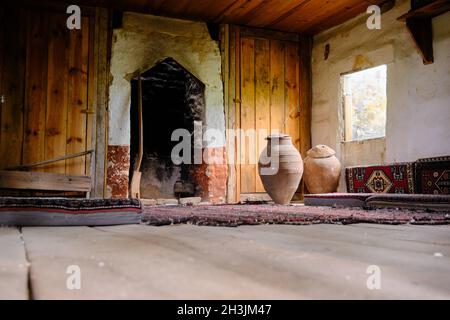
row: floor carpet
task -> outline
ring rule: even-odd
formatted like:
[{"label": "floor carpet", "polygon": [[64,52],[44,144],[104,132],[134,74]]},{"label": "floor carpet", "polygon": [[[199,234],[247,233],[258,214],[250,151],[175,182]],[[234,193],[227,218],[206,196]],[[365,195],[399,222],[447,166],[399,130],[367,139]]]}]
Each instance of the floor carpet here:
[{"label": "floor carpet", "polygon": [[326,223],[331,224],[372,223],[381,224],[419,224],[423,225],[430,224],[450,224],[450,214],[446,212],[435,212],[389,209],[366,210],[357,208],[308,207],[300,205],[283,206],[283,205],[261,204],[257,205],[227,205],[205,206],[144,206],[142,220],[145,224],[157,226],[186,223],[198,225],[217,226],[230,226],[268,224],[287,224],[300,225]]},{"label": "floor carpet", "polygon": [[0,226],[102,226],[111,225],[134,224],[140,223],[142,207],[141,203],[135,199],[82,199],[60,198],[23,198],[5,197],[0,199]]}]

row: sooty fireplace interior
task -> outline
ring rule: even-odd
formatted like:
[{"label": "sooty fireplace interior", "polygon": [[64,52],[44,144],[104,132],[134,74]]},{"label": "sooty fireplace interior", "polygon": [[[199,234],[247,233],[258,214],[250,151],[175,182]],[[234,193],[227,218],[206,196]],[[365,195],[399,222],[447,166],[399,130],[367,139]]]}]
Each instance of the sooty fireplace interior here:
[{"label": "sooty fireplace interior", "polygon": [[[178,142],[171,142],[171,136],[173,131],[179,128],[187,129],[192,135],[194,128],[194,121],[202,121],[204,114],[204,84],[173,59],[168,57],[141,75],[142,88],[143,148],[143,157],[141,167],[142,176],[140,187],[142,198],[175,198],[179,196],[191,196],[201,194],[199,187],[195,180],[197,167],[193,164],[174,165],[171,159],[171,150]],[[131,81],[131,155],[131,161],[130,178],[135,165],[138,154],[139,134],[138,123],[138,79],[136,78]]]}]

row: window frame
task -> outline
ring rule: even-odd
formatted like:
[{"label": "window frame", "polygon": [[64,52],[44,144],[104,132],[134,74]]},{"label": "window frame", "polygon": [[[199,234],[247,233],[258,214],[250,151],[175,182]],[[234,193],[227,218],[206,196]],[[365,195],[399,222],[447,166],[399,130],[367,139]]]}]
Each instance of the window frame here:
[{"label": "window frame", "polygon": [[[363,68],[350,70],[350,71],[339,73],[339,99],[340,107],[339,109],[341,114],[340,119],[341,143],[361,142],[359,143],[372,140],[386,139],[388,108],[388,83],[389,63],[382,63],[372,66],[368,66]],[[384,135],[377,137],[371,137],[359,139],[353,139],[351,134],[352,122],[352,118],[348,119],[347,116],[346,97],[345,90],[345,79],[344,77],[352,74],[361,72],[380,67],[385,65],[386,77],[386,85],[385,89],[386,105],[386,120],[384,125],[385,127]],[[347,121],[350,121],[349,126]],[[350,131],[347,130],[350,126]],[[349,135],[349,138],[346,137]]]}]

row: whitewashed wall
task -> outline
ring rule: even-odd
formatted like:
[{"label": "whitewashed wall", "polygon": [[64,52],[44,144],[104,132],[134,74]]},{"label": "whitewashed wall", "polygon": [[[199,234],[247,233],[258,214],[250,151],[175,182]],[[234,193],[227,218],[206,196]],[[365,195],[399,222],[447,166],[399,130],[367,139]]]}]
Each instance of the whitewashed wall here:
[{"label": "whitewashed wall", "polygon": [[[397,0],[397,6],[382,15],[382,30],[369,30],[366,26],[366,20],[369,15],[364,14],[339,26],[321,33],[314,38],[312,67],[313,75],[312,144],[326,144],[335,149],[344,166],[411,161],[424,157],[450,155],[450,12],[433,19],[434,39],[434,64],[424,65],[404,24],[395,19],[410,9],[410,0]],[[387,118],[386,137],[382,139],[342,143],[342,134],[343,126],[340,93],[340,74],[354,70],[380,65],[388,63],[387,96]],[[324,60],[324,49],[326,44],[330,45],[329,59]],[[345,182],[341,178],[340,191],[345,190]]]},{"label": "whitewashed wall", "polygon": [[221,77],[221,60],[218,42],[211,40],[206,24],[195,22],[131,13],[125,13],[123,19],[123,27],[114,31],[113,36],[111,66],[111,72],[113,79],[109,92],[109,145],[130,145],[130,79],[131,75],[139,69],[145,71],[153,66],[159,61],[168,57],[172,57],[205,84],[205,109],[206,125],[224,132],[225,127],[223,93],[223,87]]}]

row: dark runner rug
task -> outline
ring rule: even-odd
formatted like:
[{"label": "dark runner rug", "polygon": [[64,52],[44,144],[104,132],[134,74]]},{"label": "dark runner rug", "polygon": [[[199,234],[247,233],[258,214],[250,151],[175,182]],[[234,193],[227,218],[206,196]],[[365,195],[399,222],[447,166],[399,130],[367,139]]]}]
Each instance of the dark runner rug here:
[{"label": "dark runner rug", "polygon": [[304,194],[304,204],[307,206],[320,206],[343,207],[365,207],[367,199],[374,195],[373,193],[330,193],[326,194]]},{"label": "dark runner rug", "polygon": [[450,211],[450,195],[409,194],[388,194],[366,193],[331,193],[327,194],[308,194],[304,195],[304,205],[311,206],[349,207],[372,208],[396,208],[417,209],[439,211]]},{"label": "dark runner rug", "polygon": [[375,194],[366,199],[366,206],[374,208],[399,208],[420,209],[438,211],[445,211],[450,212],[450,195],[442,195],[420,194],[415,194],[411,195],[405,194]]},{"label": "dark runner rug", "polygon": [[79,199],[57,198],[0,198],[0,225],[5,226],[99,226],[129,224],[135,224],[140,223],[142,207],[140,201],[133,199]]},{"label": "dark runner rug", "polygon": [[142,221],[146,224],[156,226],[187,223],[197,225],[233,227],[243,225],[276,224],[304,225],[325,223],[332,224],[372,223],[379,224],[436,224],[450,224],[450,214],[446,212],[433,212],[390,209],[367,210],[354,208],[309,207],[300,205],[282,206],[284,205],[260,204],[258,205],[232,205],[198,206],[185,207],[181,206],[144,206]]}]

